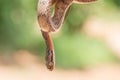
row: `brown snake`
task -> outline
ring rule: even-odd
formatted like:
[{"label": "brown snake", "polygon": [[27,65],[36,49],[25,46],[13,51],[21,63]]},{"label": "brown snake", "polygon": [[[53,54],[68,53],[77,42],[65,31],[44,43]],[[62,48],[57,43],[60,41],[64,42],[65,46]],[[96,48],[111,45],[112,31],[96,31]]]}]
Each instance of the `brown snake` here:
[{"label": "brown snake", "polygon": [[[38,0],[38,5],[37,10],[38,16],[37,14],[38,20],[38,22],[41,28],[42,35],[45,41],[47,49],[46,47],[46,65],[48,69],[52,71],[54,69],[55,61],[55,56],[53,44],[52,40],[50,36],[50,32],[54,32],[58,30],[61,26],[63,22],[66,12],[70,6],[71,4],[75,2],[81,4],[79,3],[84,3],[96,1],[97,0]],[[53,4],[54,5],[55,5],[54,13],[53,13],[51,17],[50,11]]]}]

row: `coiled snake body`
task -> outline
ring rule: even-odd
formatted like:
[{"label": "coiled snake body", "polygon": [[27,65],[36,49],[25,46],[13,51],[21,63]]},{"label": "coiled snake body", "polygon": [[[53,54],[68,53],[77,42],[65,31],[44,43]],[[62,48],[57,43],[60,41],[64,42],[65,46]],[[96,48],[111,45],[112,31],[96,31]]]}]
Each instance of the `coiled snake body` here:
[{"label": "coiled snake body", "polygon": [[[37,11],[38,15],[37,14],[38,20],[38,22],[41,28],[42,35],[45,41],[47,49],[46,47],[46,65],[48,69],[52,71],[54,69],[55,61],[55,56],[53,44],[52,40],[50,36],[50,32],[54,32],[58,30],[61,26],[63,22],[65,14],[66,14],[66,12],[70,6],[73,2],[82,3],[84,3],[96,1],[97,0],[39,0],[38,3]],[[54,12],[52,15],[51,17],[50,10],[52,5],[54,5],[55,3],[55,7]]]}]

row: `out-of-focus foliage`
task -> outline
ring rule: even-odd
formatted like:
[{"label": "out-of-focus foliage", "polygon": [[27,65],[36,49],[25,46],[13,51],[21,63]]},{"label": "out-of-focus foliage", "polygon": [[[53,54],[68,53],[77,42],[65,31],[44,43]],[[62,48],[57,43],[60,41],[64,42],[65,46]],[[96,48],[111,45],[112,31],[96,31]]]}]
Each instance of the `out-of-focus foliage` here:
[{"label": "out-of-focus foliage", "polygon": [[106,2],[107,2],[114,5],[115,6],[119,8],[120,8],[120,1],[118,0],[106,0]]},{"label": "out-of-focus foliage", "polygon": [[34,37],[37,36],[33,34],[35,34],[33,29],[35,28],[34,24],[36,21],[36,7],[35,7],[37,3],[37,1],[31,0],[21,0],[19,1],[15,0],[9,1],[11,0],[1,0],[0,3],[1,7],[0,8],[0,42],[2,50],[4,47],[6,51],[6,47],[8,49],[14,49],[27,47],[32,46],[31,44],[33,43],[36,38]]},{"label": "out-of-focus foliage", "polygon": [[[56,38],[52,37],[54,38],[56,55],[56,62],[58,66],[69,67],[84,67],[90,64],[95,64],[103,62],[116,61],[116,59],[106,47],[102,42],[90,38],[85,35],[79,33],[82,26],[85,22],[88,17],[95,16],[101,16],[106,17],[109,13],[112,15],[120,15],[120,10],[119,12],[120,6],[120,0],[98,0],[97,2],[90,4],[86,4],[82,5],[74,4],[72,5],[66,18],[61,30],[60,31],[61,35],[60,35]],[[40,29],[37,24],[37,14],[36,12],[37,0],[0,0],[0,50],[3,51],[8,51],[8,52],[21,49],[26,49],[34,52],[35,53],[44,53],[45,55],[45,46],[44,42],[40,33]]]}]

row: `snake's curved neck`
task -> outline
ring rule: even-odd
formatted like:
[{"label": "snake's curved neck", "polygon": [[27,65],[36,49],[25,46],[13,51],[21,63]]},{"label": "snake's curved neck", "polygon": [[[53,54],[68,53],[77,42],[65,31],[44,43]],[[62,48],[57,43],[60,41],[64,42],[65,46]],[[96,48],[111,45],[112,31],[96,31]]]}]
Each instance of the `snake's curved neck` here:
[{"label": "snake's curved neck", "polygon": [[[60,28],[61,25],[64,19],[65,14],[67,10],[72,2],[72,0],[69,0],[69,2],[67,2],[64,0],[54,0],[56,1],[50,0],[39,0],[38,5],[38,21],[40,25],[42,30],[46,32],[51,32],[52,31],[53,32]],[[55,9],[53,15],[54,16],[51,16],[50,11],[51,7],[54,3],[55,5]]]},{"label": "snake's curved neck", "polygon": [[[65,16],[66,12],[71,4],[73,3],[71,2],[76,2],[80,4],[80,3],[84,3],[96,1],[97,0],[39,0],[38,5],[38,19],[39,25],[40,25],[42,30],[46,32],[53,32],[59,29],[62,24],[63,21]],[[51,7],[54,3],[55,5],[55,9],[53,15],[54,16],[51,16],[50,11]]]}]

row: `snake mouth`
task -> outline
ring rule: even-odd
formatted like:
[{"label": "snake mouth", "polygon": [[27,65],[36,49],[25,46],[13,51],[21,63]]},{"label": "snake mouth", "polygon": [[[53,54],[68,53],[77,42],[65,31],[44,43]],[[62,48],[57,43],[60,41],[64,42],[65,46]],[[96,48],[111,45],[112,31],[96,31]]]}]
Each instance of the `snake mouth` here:
[{"label": "snake mouth", "polygon": [[51,71],[54,69],[54,62],[50,62],[46,63],[47,68]]}]

